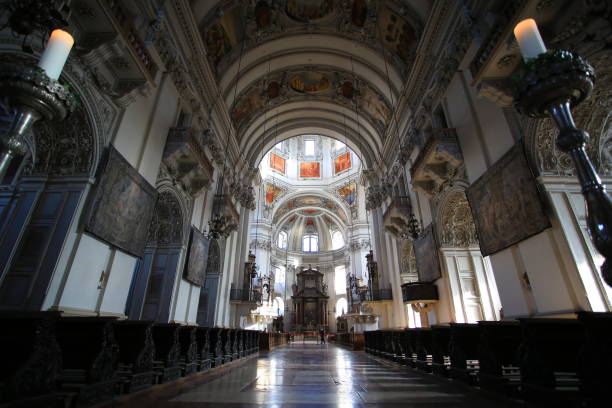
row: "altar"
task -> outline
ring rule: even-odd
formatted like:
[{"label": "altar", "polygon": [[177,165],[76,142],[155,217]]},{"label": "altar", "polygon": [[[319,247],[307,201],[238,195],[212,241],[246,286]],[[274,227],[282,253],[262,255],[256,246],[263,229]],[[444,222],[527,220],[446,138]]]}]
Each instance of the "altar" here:
[{"label": "altar", "polygon": [[293,311],[294,317],[292,331],[299,333],[306,331],[316,331],[323,329],[327,331],[328,323],[328,317],[327,304],[329,297],[327,293],[327,286],[324,281],[324,274],[315,269],[310,268],[299,271],[296,277],[296,283],[292,286],[293,294],[291,297],[293,301]]}]

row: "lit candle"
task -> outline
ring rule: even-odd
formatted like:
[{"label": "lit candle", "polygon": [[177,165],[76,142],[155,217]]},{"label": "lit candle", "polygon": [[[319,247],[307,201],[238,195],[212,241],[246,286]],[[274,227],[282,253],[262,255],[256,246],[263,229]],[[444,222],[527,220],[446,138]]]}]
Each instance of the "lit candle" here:
[{"label": "lit candle", "polygon": [[73,37],[68,33],[60,29],[56,29],[51,34],[46,47],[39,61],[38,66],[43,69],[50,78],[56,80],[58,79],[62,71],[74,42]]},{"label": "lit candle", "polygon": [[514,29],[514,34],[516,38],[524,60],[527,61],[538,56],[539,54],[548,52],[547,51],[546,47],[541,37],[534,19],[525,19],[517,24]]}]

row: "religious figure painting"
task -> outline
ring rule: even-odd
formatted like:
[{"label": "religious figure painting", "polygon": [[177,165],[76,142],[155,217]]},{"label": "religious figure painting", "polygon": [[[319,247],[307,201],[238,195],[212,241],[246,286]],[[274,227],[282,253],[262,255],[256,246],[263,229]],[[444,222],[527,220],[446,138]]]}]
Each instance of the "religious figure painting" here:
[{"label": "religious figure painting", "polygon": [[239,127],[245,119],[251,116],[251,114],[259,109],[263,106],[264,102],[263,96],[258,88],[252,88],[247,94],[242,96],[239,100],[237,104],[235,104],[231,114],[232,118]]},{"label": "religious figure painting", "polygon": [[473,214],[482,254],[486,256],[493,254],[536,234],[551,226],[550,222],[544,211],[537,188],[535,179],[530,170],[523,149],[522,143],[518,143],[484,174],[469,187],[467,195]]},{"label": "religious figure painting", "polygon": [[355,202],[356,196],[356,183],[352,183],[348,185],[341,188],[337,190],[337,193],[350,205],[351,205]]},{"label": "religious figure painting", "polygon": [[320,162],[300,162],[300,178],[320,178]]},{"label": "religious figure painting", "polygon": [[423,231],[420,237],[413,242],[414,253],[416,261],[417,271],[420,282],[432,282],[441,277],[440,263],[438,253],[438,249],[435,237],[433,222]]},{"label": "religious figure painting", "polygon": [[291,88],[300,93],[315,94],[323,92],[329,89],[331,84],[330,80],[326,76],[321,73],[313,72],[307,72],[299,74],[292,77],[289,81]]},{"label": "religious figure painting", "polygon": [[284,158],[273,153],[271,153],[270,156],[270,167],[274,170],[279,172],[283,174],[285,174],[286,170],[286,161]]},{"label": "religious figure painting", "polygon": [[188,251],[185,265],[184,278],[195,285],[202,286],[204,283],[205,274],[207,266],[210,242],[205,235],[192,226]]},{"label": "religious figure painting", "polygon": [[334,159],[334,173],[337,174],[341,173],[351,168],[351,152],[347,152],[339,156]]},{"label": "religious figure painting", "polygon": [[368,87],[365,89],[364,94],[361,101],[361,106],[378,124],[384,128],[386,127],[390,119],[391,115],[391,111],[383,99],[374,91]]},{"label": "religious figure painting", "polygon": [[157,197],[157,191],[121,155],[114,147],[110,146],[98,170],[96,186],[94,192],[90,196],[89,207],[84,225],[86,231],[114,246],[134,256],[141,257],[144,251]]},{"label": "religious figure painting", "polygon": [[265,191],[266,203],[268,204],[272,204],[279,196],[283,194],[285,190],[281,188],[271,184],[266,184],[265,187]]}]

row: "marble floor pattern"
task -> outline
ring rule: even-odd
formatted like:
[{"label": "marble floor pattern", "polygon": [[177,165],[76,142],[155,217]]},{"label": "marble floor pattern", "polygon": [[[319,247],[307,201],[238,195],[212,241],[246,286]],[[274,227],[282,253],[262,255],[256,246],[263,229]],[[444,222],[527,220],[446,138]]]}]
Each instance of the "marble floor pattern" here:
[{"label": "marble floor pattern", "polygon": [[304,344],[300,343],[282,346],[270,352],[262,352],[241,366],[226,374],[202,384],[196,385],[171,399],[152,404],[151,407],[187,408],[206,407],[393,407],[425,408],[434,407],[515,407],[513,402],[486,395],[476,389],[411,369],[387,364],[363,352],[355,352],[333,345]]}]

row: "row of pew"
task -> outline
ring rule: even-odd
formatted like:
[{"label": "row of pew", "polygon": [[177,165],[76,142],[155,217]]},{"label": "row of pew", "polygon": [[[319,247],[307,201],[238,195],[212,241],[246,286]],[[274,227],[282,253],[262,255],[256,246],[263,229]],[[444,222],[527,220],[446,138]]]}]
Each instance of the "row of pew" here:
[{"label": "row of pew", "polygon": [[0,406],[49,407],[86,407],[120,395],[143,390],[154,385],[168,382],[214,368],[257,352],[259,348],[259,331],[211,327],[187,326],[176,324],[145,321],[118,320],[112,317],[63,317],[59,312],[32,312],[28,313],[0,313],[0,362]]},{"label": "row of pew", "polygon": [[483,321],[476,324],[454,323],[418,329],[369,331],[365,333],[365,351],[403,365],[447,377],[515,398],[524,399],[531,403],[557,407],[608,407],[612,405],[609,399],[609,390],[612,385],[612,313],[580,312],[575,319],[539,318],[522,318],[515,321]]}]

